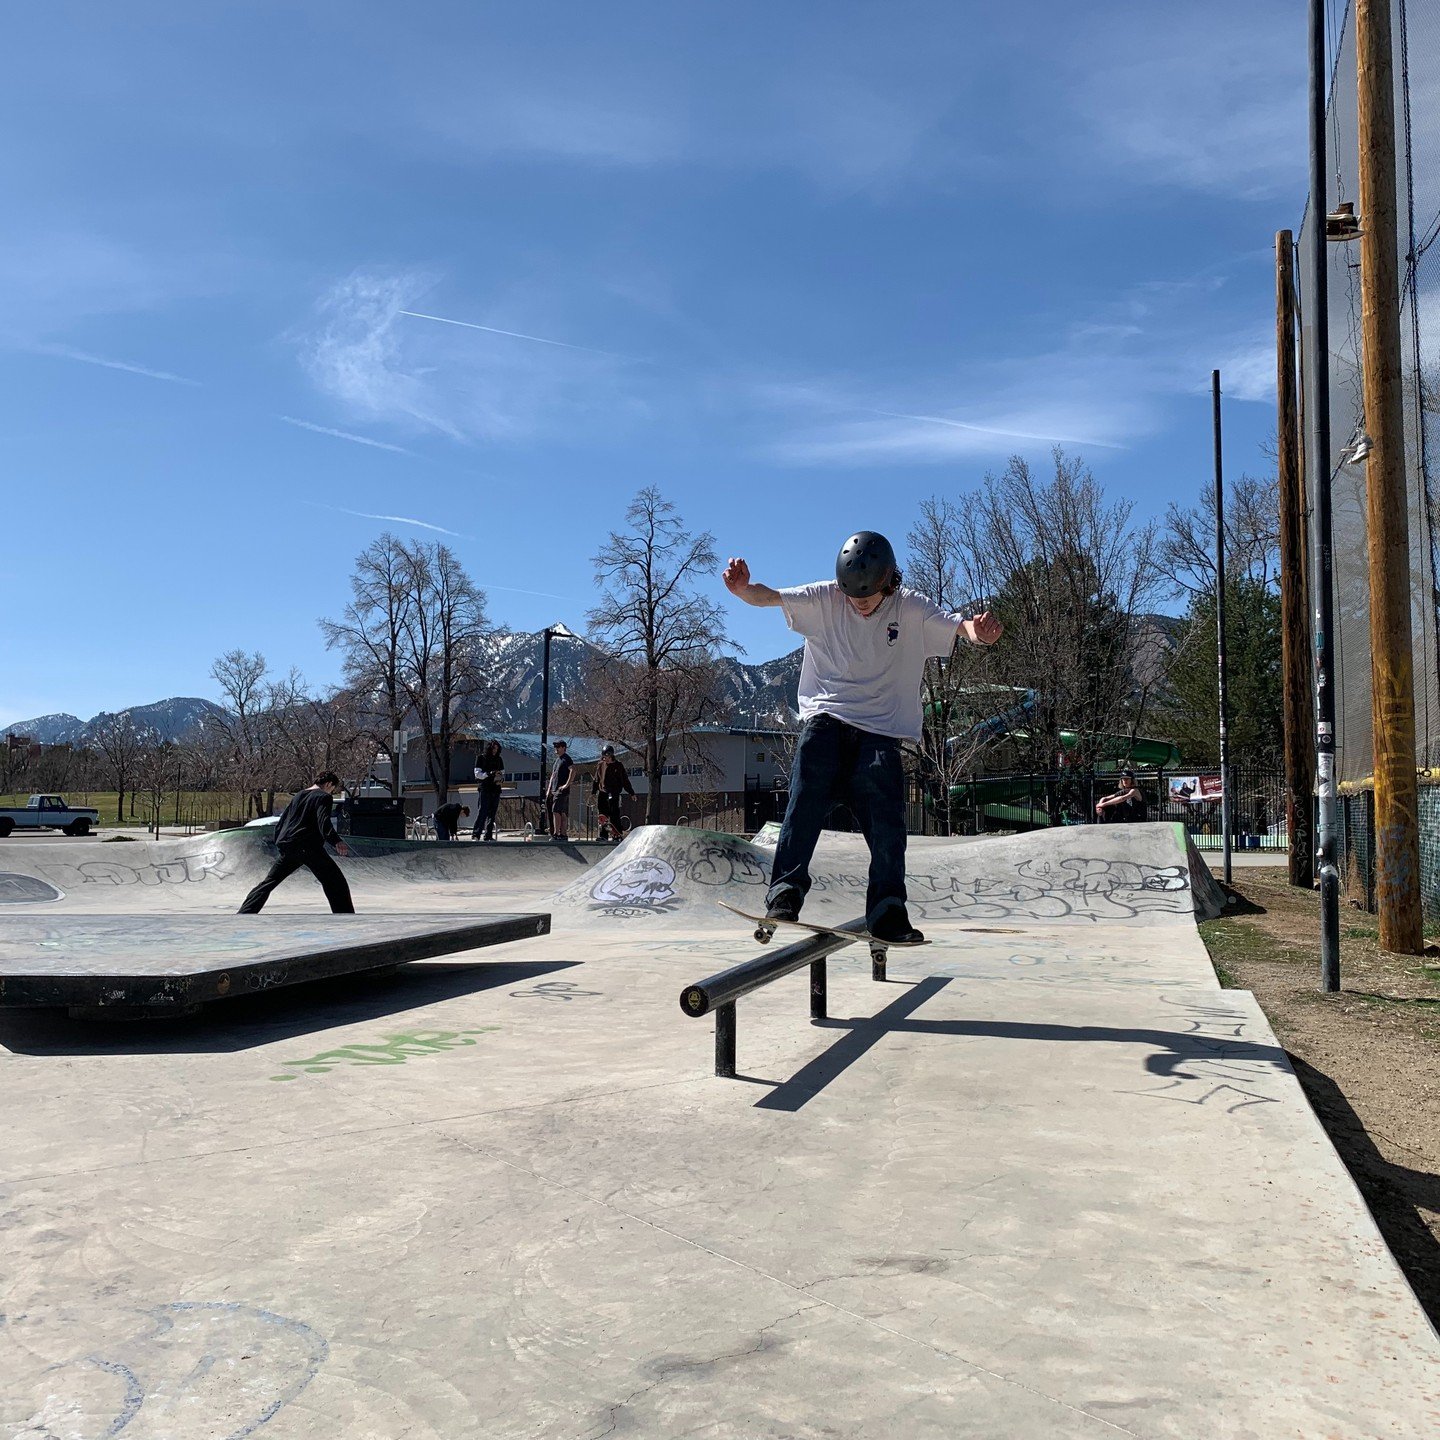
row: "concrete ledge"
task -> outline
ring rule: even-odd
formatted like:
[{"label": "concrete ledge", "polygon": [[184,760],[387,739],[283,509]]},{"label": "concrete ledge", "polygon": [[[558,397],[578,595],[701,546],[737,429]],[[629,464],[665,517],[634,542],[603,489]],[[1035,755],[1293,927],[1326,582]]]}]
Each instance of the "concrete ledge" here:
[{"label": "concrete ledge", "polygon": [[292,916],[98,915],[8,918],[0,932],[0,1007],[66,1006],[91,1016],[182,1014],[206,1002],[308,981],[373,970],[548,934],[551,916],[541,913],[470,915],[331,915],[302,920]]}]

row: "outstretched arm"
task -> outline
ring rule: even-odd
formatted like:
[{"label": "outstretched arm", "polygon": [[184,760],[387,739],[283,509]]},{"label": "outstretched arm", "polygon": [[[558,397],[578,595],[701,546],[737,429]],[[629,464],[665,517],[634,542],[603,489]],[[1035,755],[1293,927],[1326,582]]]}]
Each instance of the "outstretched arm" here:
[{"label": "outstretched arm", "polygon": [[960,637],[973,646],[987,647],[996,643],[1003,633],[1003,625],[991,612],[986,611],[969,619],[961,621],[958,627]]},{"label": "outstretched arm", "polygon": [[732,557],[721,575],[728,590],[747,604],[763,607],[778,607],[783,603],[779,590],[751,581],[748,563],[742,558]]}]

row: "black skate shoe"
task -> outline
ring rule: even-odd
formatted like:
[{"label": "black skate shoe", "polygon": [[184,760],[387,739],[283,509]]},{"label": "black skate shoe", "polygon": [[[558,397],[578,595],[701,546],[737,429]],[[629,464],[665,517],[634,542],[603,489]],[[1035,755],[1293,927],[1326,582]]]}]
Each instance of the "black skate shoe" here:
[{"label": "black skate shoe", "polygon": [[784,892],[774,900],[767,903],[766,918],[778,921],[793,922],[798,920],[801,906],[801,898],[793,892]]},{"label": "black skate shoe", "polygon": [[889,944],[918,945],[924,942],[923,933],[912,927],[904,905],[894,905],[883,911],[875,924],[870,927],[870,934],[874,939]]}]

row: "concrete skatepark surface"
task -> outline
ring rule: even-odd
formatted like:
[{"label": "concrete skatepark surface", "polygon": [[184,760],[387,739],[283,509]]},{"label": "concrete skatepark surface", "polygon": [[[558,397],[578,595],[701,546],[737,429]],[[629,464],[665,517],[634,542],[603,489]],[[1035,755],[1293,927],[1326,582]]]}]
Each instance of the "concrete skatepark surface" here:
[{"label": "concrete skatepark surface", "polygon": [[[1071,828],[1010,839],[915,844],[909,857],[914,909],[934,944],[891,954],[888,983],[873,983],[862,945],[830,960],[830,1021],[809,1024],[803,972],[740,1000],[740,1080],[713,1078],[711,1025],[677,1013],[680,987],[758,949],[716,898],[753,909],[769,862],[766,846],[690,830],[637,829],[620,848],[400,846],[343,862],[361,908],[393,915],[539,909],[554,913],[548,937],[368,978],[249,997],[165,1025],[87,1026],[44,1010],[0,1013],[7,1133],[0,1174],[5,1263],[0,1301],[0,1434],[49,1438],[728,1436],[1434,1436],[1440,1423],[1440,1348],[1249,994],[1219,989],[1193,924],[1222,898],[1173,826]],[[263,846],[223,836],[142,847],[36,843],[0,852],[12,894],[0,918],[226,913],[265,861]],[[807,917],[854,919],[863,890],[863,846],[850,836],[824,837]],[[324,907],[308,876],[281,887],[271,904],[282,923]]]}]

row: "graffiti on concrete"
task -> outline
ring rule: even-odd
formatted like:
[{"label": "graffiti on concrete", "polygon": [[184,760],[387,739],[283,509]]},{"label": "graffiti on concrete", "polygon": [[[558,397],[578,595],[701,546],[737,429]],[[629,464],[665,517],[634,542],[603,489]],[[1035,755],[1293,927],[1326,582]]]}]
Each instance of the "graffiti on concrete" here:
[{"label": "graffiti on concrete", "polygon": [[509,992],[511,998],[530,998],[560,1002],[569,1002],[577,999],[599,997],[603,992],[585,989],[571,982],[557,981],[540,982],[528,989]]},{"label": "graffiti on concrete", "polygon": [[52,884],[33,876],[11,873],[0,873],[0,904],[17,904],[54,901],[63,898],[63,892]]},{"label": "graffiti on concrete", "polygon": [[769,868],[759,857],[725,837],[701,835],[694,838],[676,859],[677,870],[699,884],[715,887],[743,884],[763,885],[768,883]]},{"label": "graffiti on concrete", "polygon": [[1019,864],[1011,877],[961,879],[953,876],[907,875],[912,906],[920,915],[934,919],[1080,919],[1099,922],[1133,919],[1146,914],[1191,914],[1188,872],[1184,866],[1157,866],[1097,857],[1074,857],[1062,860],[1036,859]]},{"label": "graffiti on concrete", "polygon": [[[138,855],[133,859],[109,856],[77,862],[51,862],[39,867],[57,885],[75,887],[89,885],[122,887],[131,885],[154,886],[227,878],[235,871],[224,849],[210,847],[156,861],[150,861]],[[137,849],[141,847],[106,847]]]},{"label": "graffiti on concrete", "polygon": [[46,1367],[35,1375],[20,1403],[31,1415],[21,1420],[18,1434],[39,1437],[66,1435],[125,1436],[127,1440],[163,1440],[181,1433],[244,1440],[261,1430],[307,1388],[328,1356],[328,1343],[313,1327],[264,1309],[242,1303],[186,1301],[125,1313],[106,1326],[110,1337],[89,1352]]},{"label": "graffiti on concrete", "polygon": [[661,912],[673,909],[676,903],[676,871],[668,861],[653,856],[639,856],[625,861],[599,879],[591,888],[592,907],[615,917]]},{"label": "graffiti on concrete", "polygon": [[1126,1093],[1198,1106],[1213,1105],[1233,1114],[1250,1106],[1280,1102],[1273,1091],[1286,1070],[1284,1053],[1275,1043],[1262,1044],[1247,1038],[1249,1015],[1222,999],[1206,1000],[1161,996],[1161,1003],[1174,1013],[1176,1040],[1169,1053],[1157,1053],[1145,1065],[1162,1083]]},{"label": "graffiti on concrete", "polygon": [[430,1030],[385,1036],[379,1044],[354,1043],[322,1052],[309,1058],[281,1061],[295,1069],[270,1076],[273,1081],[295,1080],[302,1073],[324,1074],[342,1066],[357,1067],[402,1065],[413,1059],[477,1044],[475,1036],[495,1032],[500,1027],[491,1026],[459,1031]]}]

